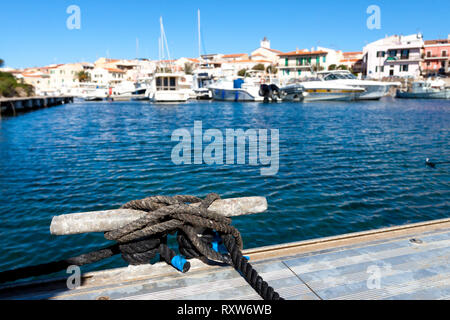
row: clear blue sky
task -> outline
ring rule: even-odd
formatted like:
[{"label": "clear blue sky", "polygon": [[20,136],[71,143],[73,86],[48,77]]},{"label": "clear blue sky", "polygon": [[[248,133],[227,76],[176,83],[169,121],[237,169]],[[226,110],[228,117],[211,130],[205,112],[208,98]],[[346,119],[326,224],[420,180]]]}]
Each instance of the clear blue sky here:
[{"label": "clear blue sky", "polygon": [[[93,61],[109,53],[109,58],[136,58],[136,37],[140,44],[139,57],[158,59],[159,16],[163,16],[170,51],[173,57],[196,57],[198,52],[197,37],[197,9],[201,9],[204,49],[209,53],[231,53],[250,52],[259,46],[259,42],[265,35],[271,40],[272,48],[290,52],[296,48],[310,48],[316,45],[349,51],[359,51],[367,43],[388,35],[423,32],[425,39],[446,38],[450,31],[450,0],[399,0],[395,1],[361,0],[325,0],[317,1],[287,0],[283,1],[221,0],[198,1],[174,0],[169,1],[137,0],[117,1],[93,0],[28,0],[2,1],[0,24],[0,58],[4,59],[7,66],[18,68],[79,61]],[[370,30],[366,27],[367,7],[373,4],[381,7],[381,30]],[[66,12],[67,7],[74,4],[81,8],[81,30],[67,30],[66,21],[69,16]]]}]

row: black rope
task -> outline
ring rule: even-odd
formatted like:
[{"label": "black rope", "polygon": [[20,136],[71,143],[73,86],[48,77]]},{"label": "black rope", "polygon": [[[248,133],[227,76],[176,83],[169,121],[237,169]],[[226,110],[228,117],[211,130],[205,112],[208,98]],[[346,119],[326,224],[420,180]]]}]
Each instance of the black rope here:
[{"label": "black rope", "polygon": [[[149,212],[145,216],[118,229],[104,233],[106,239],[116,241],[112,246],[68,259],[39,265],[0,272],[0,283],[15,281],[21,279],[49,274],[64,270],[73,265],[81,266],[99,261],[121,253],[122,258],[131,265],[147,264],[159,254],[161,260],[173,266],[182,272],[187,272],[190,268],[190,263],[185,259],[200,258],[205,258],[212,261],[232,265],[246,280],[264,300],[278,300],[283,299],[257,273],[242,254],[243,243],[239,231],[231,225],[231,219],[208,210],[209,206],[216,200],[220,199],[219,195],[213,193],[202,199],[192,196],[178,195],[173,197],[163,196],[155,196],[126,203],[122,208],[144,211]],[[177,239],[180,255],[167,246],[167,235],[177,233]],[[191,206],[195,202],[198,206]]]}]

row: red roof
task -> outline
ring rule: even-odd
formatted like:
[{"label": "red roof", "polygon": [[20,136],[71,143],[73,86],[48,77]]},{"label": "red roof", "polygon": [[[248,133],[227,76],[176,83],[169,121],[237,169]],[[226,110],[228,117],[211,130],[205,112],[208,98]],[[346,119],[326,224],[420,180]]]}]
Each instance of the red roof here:
[{"label": "red roof", "polygon": [[442,44],[450,44],[450,40],[448,39],[439,39],[435,40],[425,40],[424,43],[425,45]]},{"label": "red roof", "polygon": [[221,57],[224,58],[232,58],[241,57],[246,55],[248,54],[242,53],[238,54],[228,54]]},{"label": "red roof", "polygon": [[113,68],[103,68],[106,70],[111,72],[122,73],[127,73],[124,71],[119,69]]}]

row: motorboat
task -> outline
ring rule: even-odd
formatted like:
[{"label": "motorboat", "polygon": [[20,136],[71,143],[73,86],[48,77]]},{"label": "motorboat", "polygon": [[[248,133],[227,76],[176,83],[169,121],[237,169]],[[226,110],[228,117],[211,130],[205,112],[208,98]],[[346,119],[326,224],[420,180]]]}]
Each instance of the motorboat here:
[{"label": "motorboat", "polygon": [[121,83],[117,86],[113,88],[111,93],[110,98],[115,101],[141,100],[148,100],[148,96],[146,94],[147,90],[150,86],[150,80],[146,80],[136,81],[125,81]]},{"label": "motorboat", "polygon": [[90,83],[84,82],[79,84],[77,88],[75,88],[75,93],[74,95],[79,98],[81,98],[86,101],[101,101],[107,98],[108,96],[108,87],[105,85],[94,83]]},{"label": "motorboat", "polygon": [[450,87],[446,87],[446,83],[440,79],[438,80],[416,81],[412,83],[411,87],[407,90],[397,90],[396,98],[400,98],[427,99],[450,99]]},{"label": "motorboat", "polygon": [[348,101],[355,100],[357,96],[366,91],[363,87],[352,86],[326,81],[316,78],[301,81],[295,81],[280,88],[280,96],[283,101],[302,101],[306,102],[315,101]]},{"label": "motorboat", "polygon": [[317,76],[327,82],[332,83],[340,84],[349,86],[353,86],[366,89],[365,91],[355,95],[355,100],[377,100],[385,96],[389,93],[391,87],[396,87],[402,84],[398,82],[386,82],[370,80],[363,80],[359,79],[348,70],[334,70],[330,71],[317,72]]},{"label": "motorboat", "polygon": [[212,95],[211,92],[208,87],[212,84],[213,84],[214,78],[212,74],[211,74],[206,70],[198,70],[200,71],[194,73],[193,77],[193,81],[192,88],[195,94],[196,99],[203,100],[207,100],[212,99]]},{"label": "motorboat", "polygon": [[191,91],[190,87],[191,87],[187,80],[187,76],[185,74],[173,73],[156,73],[153,78],[151,82],[150,86],[147,90],[146,94],[151,102],[186,102],[190,98],[192,89]]},{"label": "motorboat", "polygon": [[[278,89],[278,87],[271,85],[269,80],[265,80],[264,74],[262,76],[262,71],[250,70],[243,77],[227,76],[221,77],[220,79],[209,86],[212,96],[214,100],[225,101],[256,101],[258,102],[267,101],[267,97],[263,89],[270,84],[271,88]],[[276,96],[271,95],[272,100],[276,100]]]}]

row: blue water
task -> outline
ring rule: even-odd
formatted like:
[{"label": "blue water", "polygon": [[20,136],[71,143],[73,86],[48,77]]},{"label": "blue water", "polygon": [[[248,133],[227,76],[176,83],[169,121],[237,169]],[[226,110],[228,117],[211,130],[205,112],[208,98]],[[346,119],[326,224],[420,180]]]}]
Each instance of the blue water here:
[{"label": "blue water", "polygon": [[[450,210],[450,165],[440,165],[436,169],[426,168],[424,161],[428,157],[436,161],[450,161],[450,101],[402,100],[387,98],[380,101],[351,103],[339,102],[301,104],[297,103],[264,104],[252,103],[193,102],[175,105],[153,105],[145,102],[77,103],[41,110],[0,120],[0,234],[2,241],[0,257],[0,271],[73,256],[108,244],[101,233],[55,237],[49,234],[50,221],[54,215],[116,208],[127,201],[153,195],[190,194],[204,196],[210,192],[217,192],[223,197],[266,195],[270,209],[263,214],[234,218],[233,223],[241,231],[246,248],[290,242],[448,217]],[[203,120],[203,129],[275,129],[280,131],[280,167],[276,176],[260,176],[260,166],[240,165],[173,165],[170,152],[177,143],[170,141],[173,130],[181,128],[192,130],[195,120]],[[91,266],[84,270],[107,268],[126,265],[119,257],[114,257]]]}]

